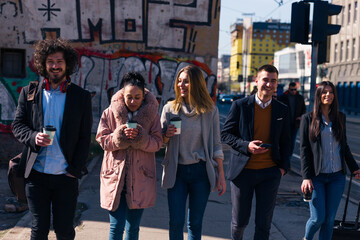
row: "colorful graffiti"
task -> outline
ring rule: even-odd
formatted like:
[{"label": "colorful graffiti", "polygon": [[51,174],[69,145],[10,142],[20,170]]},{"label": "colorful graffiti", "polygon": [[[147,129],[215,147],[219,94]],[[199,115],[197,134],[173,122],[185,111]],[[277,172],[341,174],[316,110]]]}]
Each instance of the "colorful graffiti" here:
[{"label": "colorful graffiti", "polygon": [[24,49],[26,55],[24,60],[27,64],[26,77],[21,79],[5,78],[0,74],[0,132],[9,132],[11,122],[15,115],[17,100],[21,88],[30,82],[39,78],[34,72],[31,67],[33,48],[32,44],[40,39],[61,37],[71,40],[74,46],[80,53],[80,70],[71,76],[73,82],[88,90],[92,93],[94,124],[93,130],[96,131],[96,126],[102,112],[109,104],[112,94],[120,89],[122,76],[129,71],[138,71],[145,77],[147,88],[158,98],[160,105],[159,112],[165,103],[174,96],[174,81],[177,71],[188,64],[195,64],[201,68],[206,78],[208,90],[214,97],[217,79],[216,78],[220,0],[79,0],[71,1],[49,0],[0,0],[0,17],[3,28],[0,34],[0,48],[9,49]]},{"label": "colorful graffiti", "polygon": [[[159,112],[167,101],[174,98],[174,83],[177,72],[186,65],[193,64],[199,66],[202,70],[206,80],[209,92],[214,98],[216,86],[216,77],[206,65],[198,61],[163,58],[161,56],[140,54],[122,54],[118,53],[112,54],[104,54],[85,49],[78,49],[80,57],[79,71],[71,76],[72,81],[92,93],[92,98],[94,125],[93,131],[96,131],[96,127],[103,110],[108,107],[112,95],[120,89],[122,76],[129,71],[136,71],[141,73],[144,77],[146,81],[146,87],[158,98],[160,105]],[[10,130],[10,124],[14,117],[17,103],[17,99],[22,88],[31,81],[38,79],[38,76],[33,72],[29,68],[27,82],[22,79],[1,79],[0,90],[1,109],[0,122],[0,132],[6,132]]]}]

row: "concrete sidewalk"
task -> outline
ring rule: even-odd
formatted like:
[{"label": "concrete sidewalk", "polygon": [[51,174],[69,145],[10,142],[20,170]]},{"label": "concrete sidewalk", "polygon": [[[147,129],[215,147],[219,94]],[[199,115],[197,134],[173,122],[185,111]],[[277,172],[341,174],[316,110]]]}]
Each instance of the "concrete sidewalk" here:
[{"label": "concrete sidewalk", "polygon": [[[302,239],[304,232],[304,227],[309,215],[308,204],[303,202],[300,193],[301,176],[291,172],[282,178],[282,180],[279,191],[271,230],[271,240],[297,240]],[[109,231],[109,221],[107,211],[99,208],[99,177],[101,161],[100,157],[94,159],[91,170],[86,179],[82,181],[80,188],[79,202],[85,203],[89,209],[81,213],[80,224],[76,229],[76,240],[90,240],[107,239]],[[203,224],[203,240],[215,240],[230,239],[231,201],[229,184],[226,193],[220,197],[215,192],[211,193],[205,214]],[[162,157],[157,157],[157,176],[158,188],[156,205],[152,208],[146,209],[141,222],[140,239],[153,240],[163,240],[168,239],[168,211],[166,190],[160,188],[161,174],[161,165]],[[18,224],[5,235],[2,240],[29,239],[30,235],[30,227],[31,223],[30,214],[27,214],[20,220]],[[254,207],[252,208],[252,215],[244,239],[247,240],[253,239],[254,227]],[[349,202],[348,219],[355,219],[355,214],[357,206]],[[224,146],[225,158],[224,164],[226,168],[229,151],[228,147]],[[341,219],[344,203],[344,198],[339,209],[337,219]],[[55,235],[51,231],[49,239],[56,239]]]}]

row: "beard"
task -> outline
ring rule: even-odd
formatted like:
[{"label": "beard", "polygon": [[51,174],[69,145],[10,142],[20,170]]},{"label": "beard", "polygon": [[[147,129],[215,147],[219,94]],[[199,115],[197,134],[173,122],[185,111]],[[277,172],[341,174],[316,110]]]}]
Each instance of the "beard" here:
[{"label": "beard", "polygon": [[66,72],[62,72],[55,74],[51,72],[49,73],[48,74],[49,81],[55,84],[57,84],[64,80],[64,79],[66,76]]}]

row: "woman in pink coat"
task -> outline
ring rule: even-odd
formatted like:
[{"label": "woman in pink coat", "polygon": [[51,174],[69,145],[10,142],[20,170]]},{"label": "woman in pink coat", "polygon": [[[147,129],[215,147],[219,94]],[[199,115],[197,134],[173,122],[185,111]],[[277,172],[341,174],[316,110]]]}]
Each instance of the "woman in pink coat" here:
[{"label": "woman in pink coat", "polygon": [[[101,184],[100,189],[101,208],[109,210],[110,224],[110,229],[109,240],[122,239],[124,228],[126,232],[126,240],[138,239],[140,221],[144,208],[152,207],[155,203],[156,191],[155,152],[159,150],[162,145],[162,137],[160,121],[158,110],[158,102],[152,93],[145,89],[145,82],[143,77],[138,73],[131,72],[124,75],[122,82],[125,86],[115,94],[112,98],[110,106],[103,113],[98,128],[96,139],[104,150],[104,157],[100,177]],[[134,128],[127,124],[130,120],[138,125]]]}]

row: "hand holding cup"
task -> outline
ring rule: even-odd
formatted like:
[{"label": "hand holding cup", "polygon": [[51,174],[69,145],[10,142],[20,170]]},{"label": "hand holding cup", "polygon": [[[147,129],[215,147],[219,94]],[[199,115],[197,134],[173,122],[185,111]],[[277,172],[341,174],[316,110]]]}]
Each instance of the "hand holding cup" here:
[{"label": "hand holding cup", "polygon": [[171,118],[170,121],[170,125],[173,125],[175,127],[176,131],[175,130],[174,134],[177,135],[181,134],[181,118],[179,117],[173,117],[175,118]]},{"label": "hand holding cup", "polygon": [[131,121],[130,119],[130,121],[126,123],[126,128],[124,130],[124,134],[125,134],[127,138],[131,139],[135,139],[137,136],[139,132],[138,128],[137,128],[138,126],[136,121]]}]

